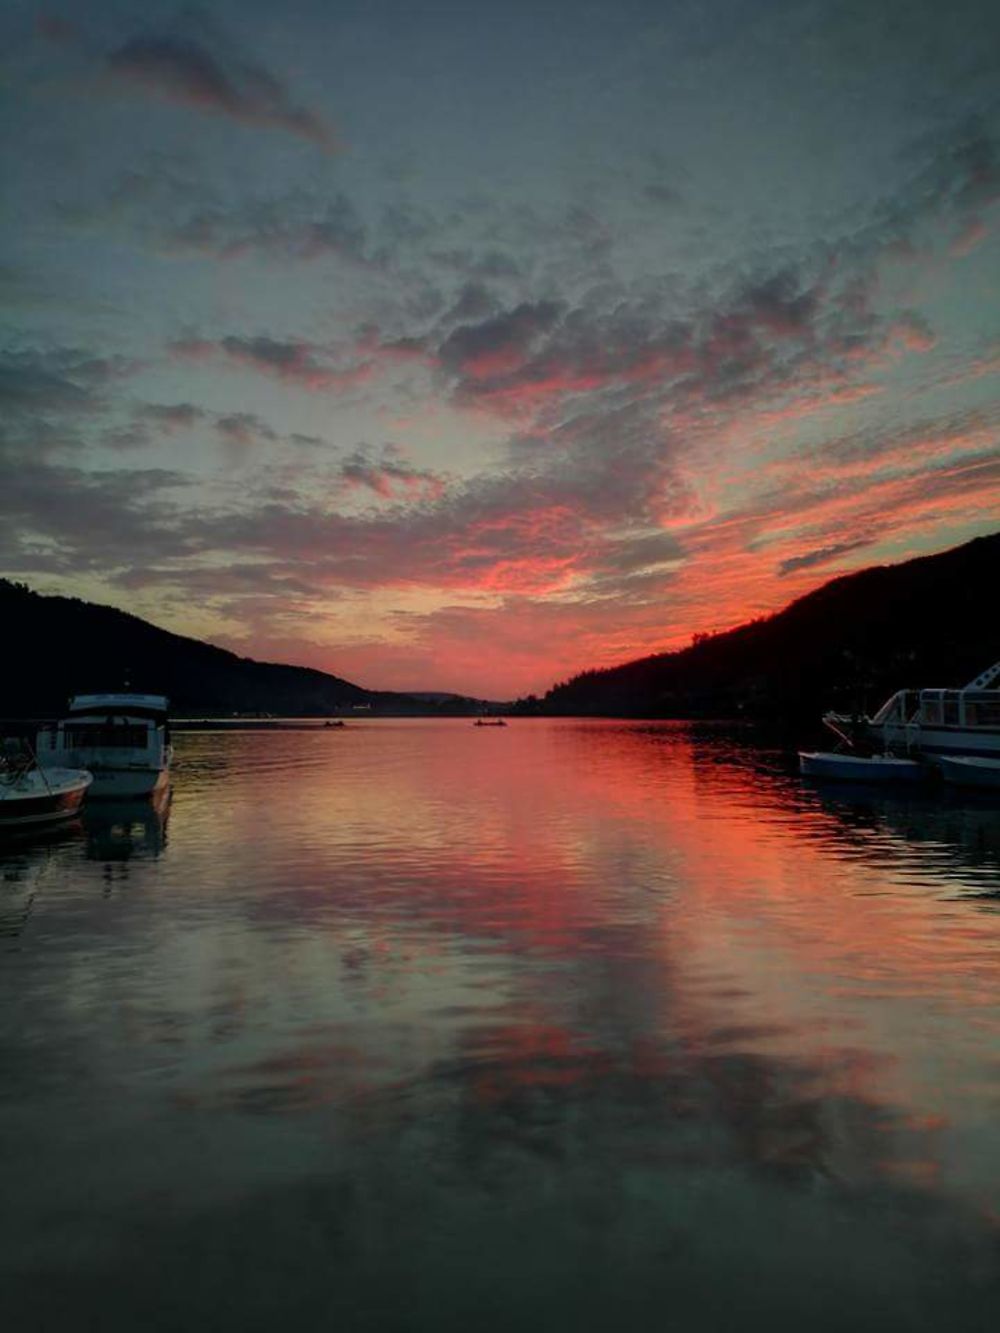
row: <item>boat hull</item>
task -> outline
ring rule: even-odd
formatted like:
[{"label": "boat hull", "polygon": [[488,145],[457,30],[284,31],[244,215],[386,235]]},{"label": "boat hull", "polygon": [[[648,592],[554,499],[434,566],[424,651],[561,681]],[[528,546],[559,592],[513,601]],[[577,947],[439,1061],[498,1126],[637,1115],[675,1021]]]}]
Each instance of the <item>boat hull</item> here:
[{"label": "boat hull", "polygon": [[896,747],[936,755],[965,755],[1000,758],[1000,728],[968,728],[955,726],[915,724],[877,724],[869,721],[867,732],[872,741],[888,748]]},{"label": "boat hull", "polygon": [[88,794],[88,799],[120,799],[152,797],[165,790],[169,783],[169,769],[120,769],[95,767],[92,771],[94,780]]},{"label": "boat hull", "polygon": [[0,833],[54,823],[73,818],[78,812],[92,782],[91,774],[82,770],[71,776],[56,776],[55,771],[47,770],[44,778],[13,786],[7,790],[0,790]]},{"label": "boat hull", "polygon": [[993,759],[975,756],[940,756],[936,761],[946,781],[951,784],[995,791],[1000,793],[1000,757]]},{"label": "boat hull", "polygon": [[898,783],[912,784],[925,781],[929,775],[926,767],[914,761],[887,756],[868,757],[829,752],[799,752],[800,772],[807,777],[851,782]]}]

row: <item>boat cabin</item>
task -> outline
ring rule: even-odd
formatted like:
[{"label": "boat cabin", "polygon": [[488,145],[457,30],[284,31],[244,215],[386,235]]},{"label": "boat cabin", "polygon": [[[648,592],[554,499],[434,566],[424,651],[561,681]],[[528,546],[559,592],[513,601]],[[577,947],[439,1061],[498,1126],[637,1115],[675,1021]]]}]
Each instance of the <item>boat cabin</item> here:
[{"label": "boat cabin", "polygon": [[168,761],[170,739],[167,718],[168,700],[162,695],[116,693],[79,695],[71,699],[66,717],[39,733],[37,746],[39,757],[91,768],[158,768]]},{"label": "boat cabin", "polygon": [[874,726],[897,723],[969,728],[985,727],[992,728],[1000,727],[1000,690],[948,689],[902,690],[893,695],[870,720]]}]

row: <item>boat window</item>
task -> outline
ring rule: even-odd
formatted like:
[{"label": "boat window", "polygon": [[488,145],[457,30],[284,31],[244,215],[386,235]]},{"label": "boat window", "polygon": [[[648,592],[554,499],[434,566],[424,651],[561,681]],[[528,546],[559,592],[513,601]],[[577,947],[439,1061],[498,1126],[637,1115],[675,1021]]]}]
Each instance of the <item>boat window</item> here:
[{"label": "boat window", "polygon": [[954,726],[960,725],[959,699],[957,695],[947,695],[944,700],[943,719],[945,725]]},{"label": "boat window", "polygon": [[942,707],[940,695],[932,696],[924,694],[922,698],[921,720],[926,724],[940,724],[942,720]]},{"label": "boat window", "polygon": [[67,726],[65,730],[65,744],[67,748],[78,749],[110,747],[115,748],[147,748],[148,734],[146,727],[123,724],[91,724]]}]

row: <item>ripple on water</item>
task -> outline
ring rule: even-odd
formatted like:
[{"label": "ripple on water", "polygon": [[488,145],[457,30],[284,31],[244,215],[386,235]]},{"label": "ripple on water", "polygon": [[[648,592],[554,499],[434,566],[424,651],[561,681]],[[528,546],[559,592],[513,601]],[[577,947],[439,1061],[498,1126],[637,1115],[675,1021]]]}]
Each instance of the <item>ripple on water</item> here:
[{"label": "ripple on water", "polygon": [[520,721],[485,735],[463,722],[355,723],[340,731],[179,734],[173,800],[163,817],[105,809],[46,841],[0,851],[0,1132],[5,1212],[0,1249],[6,1304],[26,1327],[64,1327],[100,1312],[103,1330],[145,1328],[151,1308],[165,1327],[317,1327],[338,1319],[353,1329],[649,1326],[665,1317],[691,1330],[744,1326],[843,1328],[844,1310],[877,1310],[880,1328],[973,1330],[998,1298],[996,1254],[1000,1005],[1000,810],[957,798],[826,791],[799,783],[781,758],[677,725]]}]

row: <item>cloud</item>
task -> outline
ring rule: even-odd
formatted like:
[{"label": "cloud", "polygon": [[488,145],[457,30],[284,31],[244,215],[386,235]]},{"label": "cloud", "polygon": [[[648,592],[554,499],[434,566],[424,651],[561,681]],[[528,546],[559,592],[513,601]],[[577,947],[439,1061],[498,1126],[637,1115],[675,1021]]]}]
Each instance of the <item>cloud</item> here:
[{"label": "cloud", "polygon": [[777,568],[778,575],[782,577],[801,570],[813,568],[830,562],[841,556],[871,545],[876,538],[872,536],[831,545],[788,558],[780,562]]},{"label": "cloud", "polygon": [[339,476],[349,489],[364,488],[383,499],[409,498],[414,499],[439,499],[444,493],[446,484],[444,478],[429,470],[416,468],[406,461],[397,447],[385,444],[376,457],[366,446],[358,446],[339,466]]},{"label": "cloud", "polygon": [[340,192],[325,200],[315,200],[299,192],[275,198],[250,200],[241,206],[201,205],[176,215],[171,223],[157,227],[162,241],[172,250],[205,254],[224,259],[236,259],[253,254],[285,260],[308,261],[324,257],[334,257],[364,266],[371,263],[368,233],[351,201]]},{"label": "cloud", "polygon": [[177,340],[170,346],[174,354],[185,359],[201,360],[221,356],[240,366],[313,391],[352,388],[370,379],[375,370],[371,362],[362,362],[339,367],[329,362],[326,349],[302,340],[279,340],[264,336],[251,337],[227,336],[214,342],[192,338]]},{"label": "cloud", "polygon": [[562,307],[553,300],[533,303],[523,303],[510,310],[489,317],[477,324],[463,324],[451,332],[437,349],[437,359],[444,369],[469,384],[495,381],[516,374],[524,368],[542,339],[553,330],[562,312]]},{"label": "cloud", "polygon": [[76,412],[93,410],[99,405],[101,389],[111,381],[130,373],[136,368],[136,363],[125,358],[97,356],[79,348],[56,348],[51,350],[28,349],[10,349],[0,353],[0,401],[8,411]]},{"label": "cloud", "polygon": [[110,408],[112,384],[138,370],[138,363],[119,356],[98,355],[81,348],[57,347],[45,349],[33,348],[13,348],[0,352],[0,454],[9,459],[36,459],[78,450],[85,444],[87,430]]},{"label": "cloud", "polygon": [[190,403],[185,402],[174,404],[161,404],[147,403],[136,408],[134,414],[137,419],[148,423],[168,434],[181,430],[189,430],[204,420],[208,414],[202,409]]},{"label": "cloud", "polygon": [[157,551],[169,551],[176,556],[182,556],[187,548],[179,527],[182,515],[170,495],[189,486],[189,480],[177,472],[160,469],[116,469],[88,470],[23,460],[7,463],[0,461],[0,563],[9,571],[78,573],[93,570],[106,577],[115,570],[127,569]]},{"label": "cloud", "polygon": [[273,442],[278,439],[277,434],[256,414],[245,412],[238,412],[218,416],[215,421],[215,429],[227,445],[244,449],[261,442]]},{"label": "cloud", "polygon": [[297,105],[285,87],[264,68],[241,59],[230,51],[212,50],[201,41],[185,35],[162,33],[133,37],[108,55],[105,65],[113,78],[159,97],[209,114],[222,115],[245,124],[281,129],[331,151],[337,146],[333,130],[318,114]]}]

